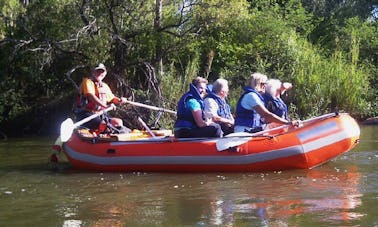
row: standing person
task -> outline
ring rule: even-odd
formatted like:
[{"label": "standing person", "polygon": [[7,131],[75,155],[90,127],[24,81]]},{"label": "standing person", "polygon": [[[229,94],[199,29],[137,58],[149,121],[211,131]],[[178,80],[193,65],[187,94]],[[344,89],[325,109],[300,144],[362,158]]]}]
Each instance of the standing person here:
[{"label": "standing person", "polygon": [[[79,94],[75,104],[74,112],[79,121],[80,120],[90,116],[99,111],[103,110],[113,103],[116,104],[121,104],[126,103],[127,99],[123,97],[120,98],[115,96],[112,92],[110,88],[103,80],[107,73],[106,66],[101,63],[94,68],[90,77],[88,78],[84,78],[80,86]],[[105,116],[100,116],[82,125],[90,129],[99,129],[100,132],[104,131],[107,127],[107,123],[110,123],[110,125],[122,130],[124,132],[130,130],[123,126],[123,121],[119,118],[111,117]]]},{"label": "standing person", "polygon": [[220,125],[213,122],[204,120],[204,104],[203,99],[206,94],[206,87],[208,83],[206,79],[201,77],[197,77],[191,82],[189,91],[182,96],[178,103],[177,112],[177,119],[174,126],[174,132],[175,136],[179,138],[202,137],[222,137],[223,135]]},{"label": "standing person", "polygon": [[287,90],[291,88],[292,88],[292,84],[287,82],[283,83],[280,80],[276,79],[269,79],[266,86],[266,91],[263,96],[265,101],[265,104],[268,110],[273,113],[282,118],[289,120],[287,104],[286,106],[285,102],[281,99],[281,95]]},{"label": "standing person", "polygon": [[292,124],[296,125],[299,122],[291,122],[272,113],[265,107],[264,99],[262,95],[265,93],[265,88],[267,81],[267,76],[260,73],[253,73],[247,81],[244,88],[244,92],[241,96],[237,104],[236,110],[235,125],[234,132],[248,132],[252,133],[262,131],[265,126],[265,123],[269,123],[272,122],[282,124]]},{"label": "standing person", "polygon": [[234,117],[232,116],[230,107],[226,100],[229,90],[228,81],[224,79],[218,79],[213,83],[212,90],[208,94],[204,100],[204,114],[206,119],[210,119],[214,122],[219,124],[225,136],[226,135],[231,133],[235,130],[233,129],[234,123]]}]

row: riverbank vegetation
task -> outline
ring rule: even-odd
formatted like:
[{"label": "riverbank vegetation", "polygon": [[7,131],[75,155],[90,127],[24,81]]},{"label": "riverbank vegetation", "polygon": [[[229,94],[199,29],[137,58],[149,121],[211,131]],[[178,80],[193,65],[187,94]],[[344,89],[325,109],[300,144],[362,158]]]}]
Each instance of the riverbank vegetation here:
[{"label": "riverbank vegetation", "polygon": [[[296,0],[251,1],[245,0],[226,1],[222,0],[151,0],[147,1],[131,0],[124,1],[106,0],[91,1],[83,0],[0,0],[0,90],[0,131],[6,134],[49,133],[56,131],[62,120],[70,116],[72,103],[81,79],[89,74],[92,67],[101,61],[108,67],[106,80],[118,95],[122,95],[143,103],[175,110],[177,101],[187,89],[191,79],[199,75],[208,78],[210,82],[220,77],[230,80],[229,102],[234,107],[242,91],[241,87],[250,73],[258,71],[266,74],[271,78],[276,78],[293,83],[294,87],[285,98],[289,105],[292,117],[302,119],[334,111],[345,111],[360,119],[378,115],[377,97],[378,37],[377,0],[318,1]],[[116,113],[127,121],[130,128],[139,127],[132,115],[142,115],[150,125],[155,121],[156,113],[127,106],[121,106]],[[175,117],[164,114],[160,121],[161,127],[171,127]]]}]

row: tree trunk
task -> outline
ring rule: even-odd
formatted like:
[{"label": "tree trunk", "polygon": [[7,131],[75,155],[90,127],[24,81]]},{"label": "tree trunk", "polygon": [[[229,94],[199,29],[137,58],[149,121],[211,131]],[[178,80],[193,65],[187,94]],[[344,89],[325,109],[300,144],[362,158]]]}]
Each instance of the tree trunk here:
[{"label": "tree trunk", "polygon": [[155,66],[158,77],[160,79],[163,73],[163,67],[162,56],[163,56],[161,35],[160,34],[161,30],[162,10],[162,4],[163,0],[156,0],[155,18],[154,23],[154,24],[156,35],[157,40],[156,45],[156,51],[155,55],[156,61],[156,66]]},{"label": "tree trunk", "polygon": [[211,68],[212,64],[215,54],[216,53],[212,50],[209,50],[208,54],[207,55],[206,61],[205,61],[203,69],[204,73],[204,77],[207,78],[208,78],[211,71]]}]

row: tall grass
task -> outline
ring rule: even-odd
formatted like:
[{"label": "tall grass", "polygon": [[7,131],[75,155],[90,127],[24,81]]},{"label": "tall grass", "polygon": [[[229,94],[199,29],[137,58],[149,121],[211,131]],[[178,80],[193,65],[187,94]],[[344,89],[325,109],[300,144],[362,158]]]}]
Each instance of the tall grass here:
[{"label": "tall grass", "polygon": [[[365,111],[369,111],[374,108],[373,104],[368,102],[369,86],[369,67],[365,67],[359,61],[359,43],[357,38],[352,33],[350,51],[347,55],[344,52],[336,50],[331,56],[324,56],[319,49],[303,39],[298,38],[294,33],[287,37],[286,55],[281,57],[281,62],[284,67],[276,67],[276,71],[272,72],[272,75],[281,75],[280,79],[292,82],[294,87],[289,93],[290,113],[291,117],[304,119],[310,117],[336,111],[347,112],[357,116],[363,116]],[[184,63],[178,62],[173,62],[163,76],[160,82],[163,97],[168,99],[163,101],[165,107],[173,110],[177,110],[177,103],[180,98],[188,89],[189,84],[193,78],[197,76],[199,69],[199,55],[193,57]],[[229,101],[232,109],[235,109],[236,103],[242,93],[241,86],[252,71],[244,67],[235,65],[234,67],[225,68],[221,71],[219,76],[230,81],[230,90]],[[172,127],[176,116],[163,117],[164,126]],[[260,61],[259,67],[259,71],[264,72],[266,68],[266,62]]]},{"label": "tall grass", "polygon": [[[169,68],[166,72],[165,71],[160,84],[163,97],[170,98],[164,101],[166,107],[172,110],[177,110],[177,103],[183,94],[189,90],[189,85],[196,76],[197,76],[199,67],[199,56],[195,56],[185,64],[179,64],[171,63]],[[162,122],[165,127],[169,128],[173,128],[173,125],[176,119],[174,115],[170,114],[170,116],[163,117]],[[177,67],[178,64],[181,67]]]},{"label": "tall grass", "polygon": [[369,72],[363,67],[358,64],[359,53],[358,42],[354,37],[349,56],[347,56],[340,51],[335,51],[333,55],[328,58],[317,53],[316,48],[311,45],[307,42],[302,40],[297,40],[292,47],[295,51],[296,59],[293,68],[295,73],[292,79],[295,86],[293,100],[294,108],[301,117],[320,115],[326,112],[341,111],[345,111],[354,114],[360,113],[370,104],[365,100],[367,92]]}]

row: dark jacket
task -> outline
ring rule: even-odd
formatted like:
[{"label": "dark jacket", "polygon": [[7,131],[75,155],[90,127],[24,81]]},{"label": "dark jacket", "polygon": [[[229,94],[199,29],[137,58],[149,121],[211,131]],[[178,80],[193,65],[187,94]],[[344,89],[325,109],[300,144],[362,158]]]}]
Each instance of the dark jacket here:
[{"label": "dark jacket", "polygon": [[287,106],[283,101],[281,98],[274,98],[269,94],[265,93],[264,95],[265,105],[269,111],[280,117],[285,118],[286,120],[290,120],[288,118],[288,111]]}]

